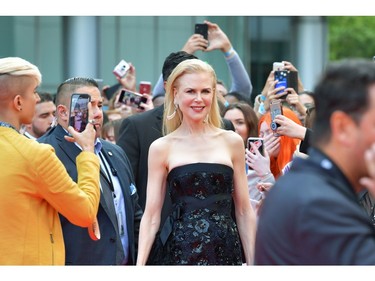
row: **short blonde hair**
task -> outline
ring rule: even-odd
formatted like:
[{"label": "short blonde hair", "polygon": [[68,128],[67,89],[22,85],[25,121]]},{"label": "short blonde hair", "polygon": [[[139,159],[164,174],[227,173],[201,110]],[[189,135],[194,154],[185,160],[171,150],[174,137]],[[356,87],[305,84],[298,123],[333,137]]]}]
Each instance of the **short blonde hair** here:
[{"label": "short blonde hair", "polygon": [[0,58],[0,75],[21,76],[30,76],[36,79],[38,83],[38,85],[40,84],[42,80],[42,76],[40,71],[39,71],[38,67],[23,59],[18,57],[7,57],[3,58]]},{"label": "short blonde hair", "polygon": [[163,127],[163,131],[164,135],[172,132],[177,129],[180,125],[182,121],[181,110],[177,108],[177,116],[168,121],[167,116],[172,114],[175,111],[174,96],[173,90],[176,86],[176,82],[179,78],[185,74],[199,73],[202,72],[210,74],[212,78],[212,88],[214,93],[211,108],[208,117],[207,123],[216,127],[222,127],[222,121],[218,104],[216,92],[216,80],[217,82],[216,74],[212,66],[205,62],[201,60],[197,59],[188,59],[178,64],[172,72],[169,77],[166,84],[166,90],[164,106]]}]

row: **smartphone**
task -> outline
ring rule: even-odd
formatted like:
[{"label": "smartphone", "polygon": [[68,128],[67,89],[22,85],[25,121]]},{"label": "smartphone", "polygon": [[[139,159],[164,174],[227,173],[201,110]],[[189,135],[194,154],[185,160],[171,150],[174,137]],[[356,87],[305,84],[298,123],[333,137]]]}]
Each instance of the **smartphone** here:
[{"label": "smartphone", "polygon": [[274,72],[274,80],[278,80],[278,81],[275,86],[275,88],[284,87],[286,88],[283,90],[278,91],[276,94],[282,94],[287,87],[288,89],[287,79],[288,71],[284,70],[278,70]]},{"label": "smartphone", "polygon": [[[274,74],[274,79],[278,81],[274,88],[276,88],[284,86],[286,88],[293,88],[298,94],[298,72],[296,71],[282,70],[280,71],[275,71]],[[276,93],[277,94],[281,94],[285,90],[281,90]],[[284,98],[288,95],[286,95],[282,97]]]},{"label": "smartphone", "polygon": [[280,62],[273,62],[273,71],[277,71],[284,70],[284,63]]},{"label": "smartphone", "polygon": [[70,109],[69,120],[69,125],[73,127],[75,131],[80,132],[84,131],[88,122],[88,104],[91,100],[91,96],[88,94],[81,94],[73,93],[71,97]]},{"label": "smartphone", "polygon": [[277,115],[282,115],[283,113],[282,108],[282,104],[280,100],[273,100],[272,104],[271,102],[270,105],[271,123],[271,130],[274,132],[274,136],[279,136],[279,134],[275,132],[280,125],[273,121]]},{"label": "smartphone", "polygon": [[255,154],[255,151],[254,153],[253,149],[250,144],[251,142],[255,144],[258,149],[260,153],[260,154],[264,156],[264,140],[263,138],[255,137],[249,137],[247,141],[247,147],[249,150],[251,152]]},{"label": "smartphone", "polygon": [[120,87],[122,85],[119,83],[117,83],[104,90],[103,91],[103,92],[108,100],[110,100]]},{"label": "smartphone", "polygon": [[151,82],[147,81],[140,81],[139,88],[139,93],[142,94],[151,94]]},{"label": "smartphone", "polygon": [[140,105],[141,102],[145,103],[147,102],[147,98],[142,96],[141,94],[133,92],[123,89],[120,94],[119,98],[119,102],[120,102],[129,106],[136,107],[134,108],[139,108],[143,109]]},{"label": "smartphone", "polygon": [[195,24],[195,34],[199,34],[203,35],[203,36],[207,41],[208,39],[208,25],[203,23],[201,24]]},{"label": "smartphone", "polygon": [[130,65],[124,60],[121,60],[115,67],[113,71],[114,75],[115,75],[120,78],[124,77],[129,69],[130,69]]}]

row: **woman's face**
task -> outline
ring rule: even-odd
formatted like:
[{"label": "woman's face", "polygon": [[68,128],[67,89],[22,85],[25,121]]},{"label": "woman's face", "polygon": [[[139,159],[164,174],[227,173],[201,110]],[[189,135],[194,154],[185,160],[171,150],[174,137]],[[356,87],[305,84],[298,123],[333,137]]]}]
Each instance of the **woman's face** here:
[{"label": "woman's face", "polygon": [[174,91],[175,95],[175,101],[178,105],[180,109],[183,114],[183,120],[188,119],[196,121],[204,120],[209,113],[212,103],[214,93],[212,77],[210,74],[203,72],[198,73],[184,74],[176,81],[176,86]]},{"label": "woman's face", "polygon": [[249,130],[247,126],[246,125],[245,117],[243,113],[240,109],[236,108],[234,108],[229,110],[225,113],[224,118],[229,120],[233,123],[235,130],[235,132],[239,134],[242,138],[243,140],[246,145],[247,139],[249,136]]},{"label": "woman's face", "polygon": [[260,124],[259,137],[264,138],[264,144],[270,157],[277,157],[280,151],[280,137],[274,137],[273,132],[267,122],[263,122]]}]

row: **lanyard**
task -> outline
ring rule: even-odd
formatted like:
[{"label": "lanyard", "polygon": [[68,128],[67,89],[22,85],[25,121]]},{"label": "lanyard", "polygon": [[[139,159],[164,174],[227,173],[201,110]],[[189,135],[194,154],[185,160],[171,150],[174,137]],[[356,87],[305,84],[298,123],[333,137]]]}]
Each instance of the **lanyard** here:
[{"label": "lanyard", "polygon": [[5,127],[14,129],[15,131],[19,133],[15,127],[8,123],[1,121],[0,122],[0,127]]},{"label": "lanyard", "polygon": [[[116,197],[114,190],[114,187],[112,179],[109,171],[107,167],[106,162],[100,151],[99,153],[99,157],[100,157],[104,167],[106,174],[107,180],[108,178],[110,188],[113,194],[114,198]],[[110,165],[109,162],[108,165]]]}]

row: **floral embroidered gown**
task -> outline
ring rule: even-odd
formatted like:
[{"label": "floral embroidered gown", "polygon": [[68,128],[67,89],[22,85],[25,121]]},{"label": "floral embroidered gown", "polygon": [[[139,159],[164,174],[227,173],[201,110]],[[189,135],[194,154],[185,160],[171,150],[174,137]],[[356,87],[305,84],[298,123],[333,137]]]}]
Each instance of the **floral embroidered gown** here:
[{"label": "floral embroidered gown", "polygon": [[164,245],[158,256],[157,264],[172,265],[242,265],[242,251],[237,227],[232,215],[233,169],[223,164],[207,163],[194,163],[176,167],[170,171],[167,178],[168,186],[168,191],[173,203],[173,212],[169,219],[169,230],[166,236],[164,228],[161,234]]}]

